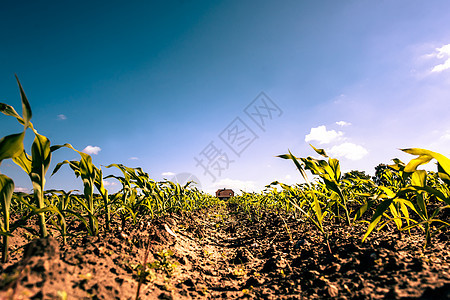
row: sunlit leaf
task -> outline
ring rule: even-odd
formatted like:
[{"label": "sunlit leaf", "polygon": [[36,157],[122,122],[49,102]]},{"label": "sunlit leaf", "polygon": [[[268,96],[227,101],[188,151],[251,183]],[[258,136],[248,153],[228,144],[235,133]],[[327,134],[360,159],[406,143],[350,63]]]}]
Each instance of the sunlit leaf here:
[{"label": "sunlit leaf", "polygon": [[[450,174],[450,159],[449,159],[443,155],[429,150],[417,148],[410,148],[408,149],[400,149],[403,151],[410,154],[419,156],[420,157],[415,160],[419,159],[420,164],[421,163],[425,163],[430,161],[429,157],[436,159],[443,169],[449,176]],[[405,171],[407,172],[411,172],[415,170],[418,166],[417,161],[413,160],[415,162],[411,163],[411,162],[405,167]]]},{"label": "sunlit leaf", "polygon": [[22,133],[9,135],[4,137],[0,139],[0,164],[3,159],[13,158],[19,156],[23,151],[24,153],[23,141],[25,133],[24,132]]}]

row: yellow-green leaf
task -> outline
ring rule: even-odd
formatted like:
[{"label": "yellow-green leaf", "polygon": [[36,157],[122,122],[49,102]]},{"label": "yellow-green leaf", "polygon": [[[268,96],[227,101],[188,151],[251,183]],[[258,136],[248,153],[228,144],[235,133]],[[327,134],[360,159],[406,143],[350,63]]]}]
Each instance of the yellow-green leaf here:
[{"label": "yellow-green leaf", "polygon": [[316,148],[312,145],[310,143],[310,145],[315,151],[317,153],[322,156],[327,157],[328,157],[328,156],[325,151],[324,149],[320,149]]},{"label": "yellow-green leaf", "polygon": [[417,170],[412,174],[411,179],[411,185],[415,186],[424,187],[426,182],[426,177],[427,175],[425,170]]},{"label": "yellow-green leaf", "polygon": [[4,159],[13,158],[19,156],[23,151],[24,153],[23,141],[25,133],[23,131],[22,133],[9,135],[4,137],[0,139],[0,162]]},{"label": "yellow-green leaf", "polygon": [[403,151],[410,154],[420,156],[408,164],[405,168],[405,172],[413,172],[418,165],[429,162],[432,159],[427,159],[430,157],[436,159],[447,174],[450,175],[450,159],[449,159],[443,155],[429,150],[417,148],[410,148],[406,149],[400,149]]},{"label": "yellow-green leaf", "polygon": [[28,174],[30,174],[32,170],[32,165],[31,158],[25,151],[21,151],[23,152],[18,156],[13,158],[13,161],[18,165]]}]

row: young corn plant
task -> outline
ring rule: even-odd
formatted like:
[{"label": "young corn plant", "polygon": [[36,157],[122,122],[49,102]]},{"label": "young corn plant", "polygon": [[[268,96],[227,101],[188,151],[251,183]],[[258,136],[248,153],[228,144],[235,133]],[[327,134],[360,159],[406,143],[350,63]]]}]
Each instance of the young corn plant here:
[{"label": "young corn plant", "polygon": [[91,156],[85,153],[76,150],[71,144],[66,144],[59,147],[67,147],[79,153],[81,157],[80,161],[70,161],[66,160],[62,162],[58,163],[53,171],[52,176],[60,169],[62,165],[69,164],[70,167],[74,172],[77,177],[81,176],[82,181],[83,179],[85,201],[80,201],[80,203],[87,212],[89,224],[88,229],[90,235],[97,236],[99,227],[97,218],[95,217],[94,196],[93,194],[96,177],[100,175],[96,170],[96,168],[92,162]]},{"label": "young corn plant", "polygon": [[[450,225],[449,220],[442,220],[438,218],[440,212],[444,209],[450,209],[450,194],[441,192],[445,189],[439,190],[432,186],[427,185],[427,173],[423,170],[416,170],[419,165],[427,163],[433,159],[437,160],[438,177],[442,180],[443,185],[450,186],[450,159],[438,153],[428,150],[416,148],[402,149],[405,152],[419,157],[411,160],[405,168],[405,172],[413,172],[410,187],[404,189],[400,191],[400,195],[407,193],[410,189],[414,191],[414,195],[411,208],[419,217],[421,221],[407,227],[409,228],[417,226],[423,230],[425,234],[425,247],[431,243],[431,237],[437,232]],[[437,199],[442,202],[442,206],[437,208],[433,211],[429,211],[428,204],[431,197]],[[433,224],[438,224],[441,226],[433,231]]]},{"label": "young corn plant", "polygon": [[104,188],[103,176],[101,168],[98,168],[94,166],[94,169],[96,173],[94,184],[97,189],[99,192],[102,198],[105,211],[105,216],[106,230],[109,231],[110,229],[110,220],[111,216],[109,199],[108,192],[109,191]]},{"label": "young corn plant", "polygon": [[[437,159],[438,176],[447,186],[450,185],[450,160],[446,157],[438,153],[424,149],[414,148],[402,149],[402,151],[419,157],[413,159],[404,167],[403,171],[405,175],[404,178],[409,177],[408,185],[401,188],[395,193],[386,188],[384,190],[388,192],[388,197],[379,204],[372,218],[366,233],[363,238],[363,242],[376,227],[387,210],[392,208],[396,202],[400,202],[409,208],[420,217],[420,221],[418,222],[410,218],[406,209],[401,209],[403,215],[396,215],[395,220],[404,219],[411,223],[400,230],[408,230],[417,226],[425,233],[425,240],[424,247],[427,247],[431,242],[432,235],[446,227],[450,226],[449,221],[437,218],[441,210],[450,208],[450,199],[449,195],[434,187],[427,185],[427,173],[423,170],[417,170],[418,166],[428,163],[433,159]],[[442,205],[430,213],[427,205],[428,201],[431,196],[443,202]],[[433,232],[433,224],[440,224],[441,226]]]},{"label": "young corn plant", "polygon": [[45,238],[48,234],[46,226],[45,214],[46,206],[45,202],[44,189],[46,181],[45,176],[51,161],[51,153],[62,146],[50,146],[50,142],[48,138],[37,133],[37,131],[33,129],[35,136],[31,151],[31,156],[24,151],[12,160],[23,169],[29,176],[32,183],[36,212],[39,218],[40,236]]},{"label": "young corn plant", "polygon": [[122,185],[122,189],[111,198],[110,205],[114,207],[113,216],[119,214],[122,224],[121,228],[125,228],[125,224],[127,219],[132,218],[135,220],[135,216],[130,204],[135,202],[134,200],[137,195],[136,189],[131,187],[130,179],[126,176],[124,177],[112,175],[109,175],[104,178],[114,178],[120,181]]},{"label": "young corn plant", "polygon": [[[45,204],[44,197],[45,175],[48,169],[51,159],[51,153],[61,147],[57,146],[50,147],[50,142],[47,137],[39,134],[34,128],[31,122],[32,113],[30,105],[20,82],[16,75],[20,91],[22,103],[23,113],[22,117],[17,113],[13,107],[5,104],[0,104],[0,111],[6,115],[15,117],[19,122],[24,125],[24,129],[23,133],[16,135],[8,139],[9,144],[13,140],[15,140],[16,146],[6,146],[12,148],[7,151],[13,151],[15,154],[11,157],[15,163],[21,167],[29,176],[32,182],[36,212],[38,216],[41,237],[45,237],[48,235],[45,218]],[[23,138],[27,128],[29,128],[35,133],[35,138],[31,150],[31,156],[27,154],[23,148]],[[22,142],[22,147],[17,144]]]},{"label": "young corn plant", "polygon": [[[346,223],[351,226],[351,221],[348,206],[348,200],[342,191],[341,184],[341,174],[339,160],[331,158],[327,161],[323,160],[319,160],[311,157],[300,158],[302,165],[298,160],[289,150],[289,154],[277,156],[284,159],[292,159],[306,181],[309,185],[309,180],[307,180],[305,169],[310,170],[313,175],[318,175],[325,185],[327,190],[331,192],[330,197],[331,203],[329,203],[335,207],[335,217],[340,218],[339,210],[340,206],[344,210]],[[317,154],[327,158],[329,157],[323,149],[318,149],[311,145]]]},{"label": "young corn plant", "polygon": [[67,231],[66,217],[69,213],[73,215],[72,209],[71,209],[73,197],[72,193],[78,190],[71,190],[67,192],[63,190],[48,190],[44,193],[52,195],[48,199],[49,205],[47,206],[53,207],[56,212],[57,221],[55,221],[50,217],[50,222],[59,230],[63,239],[63,244],[65,245],[67,241],[68,232]]},{"label": "young corn plant", "polygon": [[[1,232],[0,233],[3,237],[2,248],[2,261],[3,263],[7,262],[8,258],[9,239],[10,231],[9,225],[10,221],[10,213],[11,199],[13,194],[14,188],[14,184],[13,180],[5,175],[0,174],[0,198],[2,210],[2,219],[0,219]],[[0,142],[1,145],[1,139]],[[1,146],[0,149],[1,152]]]},{"label": "young corn plant", "polygon": [[111,175],[104,178],[114,178],[120,181],[122,185],[122,190],[118,193],[122,193],[122,200],[119,204],[119,207],[115,213],[120,213],[122,221],[122,228],[124,228],[126,220],[132,219],[133,223],[137,222],[137,215],[144,215],[147,209],[150,213],[152,219],[154,215],[154,209],[149,198],[150,188],[152,183],[148,177],[148,174],[144,172],[139,168],[134,169],[134,168],[127,167],[121,164],[112,164],[105,167],[107,168],[116,167],[123,173],[124,177]]},{"label": "young corn plant", "polygon": [[[20,117],[13,107],[4,103],[0,103],[0,110],[3,114],[15,117],[25,126],[21,133],[13,134],[4,137],[0,139],[0,164],[5,159],[14,158],[20,155],[24,152],[23,142],[26,130],[31,125],[30,121],[32,114],[30,106],[17,76],[15,77],[18,83],[21,95],[22,107],[22,117]],[[2,219],[0,219],[1,233],[3,237],[2,254],[2,262],[6,262],[8,258],[8,253],[10,229],[9,227],[10,223],[10,213],[11,201],[14,189],[14,184],[13,180],[4,174],[0,174],[0,202],[2,210]]]},{"label": "young corn plant", "polygon": [[[9,236],[10,234],[10,215],[11,201],[14,189],[14,181],[4,174],[0,174],[0,202],[2,210],[2,219],[0,219],[1,232],[0,233],[3,237],[2,250],[2,262],[5,263],[8,259]],[[9,135],[0,139],[0,164],[4,159],[13,158],[19,155],[23,152],[23,140],[26,127],[23,133]]]},{"label": "young corn plant", "polygon": [[[289,154],[279,155],[278,157],[285,159],[291,159],[294,163],[301,174],[305,180],[308,186],[307,193],[299,189],[300,194],[302,195],[302,199],[308,199],[310,204],[310,208],[313,213],[311,215],[310,210],[306,211],[296,203],[298,200],[295,202],[291,202],[293,206],[297,208],[322,234],[325,240],[328,250],[330,254],[332,253],[331,248],[329,242],[329,234],[324,227],[323,222],[328,212],[329,211],[322,212],[321,203],[317,196],[318,192],[313,188],[307,176],[302,164],[296,158],[289,150]],[[303,163],[306,162],[302,159]]]}]

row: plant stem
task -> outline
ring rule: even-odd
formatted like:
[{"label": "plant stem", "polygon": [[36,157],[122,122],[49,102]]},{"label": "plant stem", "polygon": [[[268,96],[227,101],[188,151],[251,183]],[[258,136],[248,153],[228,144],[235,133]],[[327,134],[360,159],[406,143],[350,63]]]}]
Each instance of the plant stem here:
[{"label": "plant stem", "polygon": [[3,236],[3,241],[2,258],[2,263],[6,263],[8,259],[8,253],[9,241],[9,237],[7,236]]}]

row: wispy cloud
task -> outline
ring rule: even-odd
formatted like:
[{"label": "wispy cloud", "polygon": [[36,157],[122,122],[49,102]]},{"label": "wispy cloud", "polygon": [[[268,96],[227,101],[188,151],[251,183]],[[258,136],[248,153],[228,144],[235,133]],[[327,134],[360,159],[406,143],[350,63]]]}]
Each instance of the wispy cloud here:
[{"label": "wispy cloud", "polygon": [[172,176],[176,175],[176,173],[170,172],[164,172],[160,175],[165,176]]},{"label": "wispy cloud", "polygon": [[317,141],[321,144],[327,144],[338,140],[342,137],[344,133],[340,131],[331,130],[327,130],[325,124],[314,128],[311,128],[310,133],[305,136],[305,141],[308,142],[313,141]]},{"label": "wispy cloud", "polygon": [[101,150],[101,148],[97,146],[93,146],[89,145],[83,149],[82,152],[83,152],[90,155],[97,155]]},{"label": "wispy cloud", "polygon": [[340,121],[336,122],[336,124],[342,127],[349,126],[351,125],[351,123],[344,121]]},{"label": "wispy cloud", "polygon": [[445,45],[440,48],[436,48],[436,52],[430,55],[432,56],[430,57],[435,57],[438,59],[444,59],[446,60],[442,63],[434,66],[431,72],[438,73],[446,70],[450,68],[450,44],[446,44],[448,45]]},{"label": "wispy cloud", "polygon": [[116,182],[107,181],[103,181],[103,183],[105,187],[110,186],[115,186],[119,184]]},{"label": "wispy cloud", "polygon": [[139,158],[137,157],[130,157],[129,160],[139,160]]},{"label": "wispy cloud", "polygon": [[57,116],[57,120],[66,120],[67,118],[67,116],[63,114],[58,114]]},{"label": "wispy cloud", "polygon": [[347,142],[334,146],[327,151],[330,155],[335,156],[339,158],[346,158],[350,160],[359,160],[361,159],[368,154],[368,151],[363,146],[348,142]]}]

